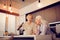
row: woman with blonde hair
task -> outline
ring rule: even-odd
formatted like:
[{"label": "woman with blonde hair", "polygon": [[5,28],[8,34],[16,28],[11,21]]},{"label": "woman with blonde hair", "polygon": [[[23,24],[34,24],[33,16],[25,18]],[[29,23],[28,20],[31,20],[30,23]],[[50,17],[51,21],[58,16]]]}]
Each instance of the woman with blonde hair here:
[{"label": "woman with blonde hair", "polygon": [[35,29],[35,33],[33,34],[40,35],[46,35],[48,27],[48,25],[47,21],[43,19],[39,14],[37,17],[36,15],[35,21],[36,27],[33,29]]},{"label": "woman with blonde hair", "polygon": [[24,30],[23,35],[33,35],[33,29],[35,28],[33,28],[35,24],[35,23],[32,22],[33,16],[32,14],[28,14],[26,18],[27,18],[27,21],[22,25],[21,29]]}]

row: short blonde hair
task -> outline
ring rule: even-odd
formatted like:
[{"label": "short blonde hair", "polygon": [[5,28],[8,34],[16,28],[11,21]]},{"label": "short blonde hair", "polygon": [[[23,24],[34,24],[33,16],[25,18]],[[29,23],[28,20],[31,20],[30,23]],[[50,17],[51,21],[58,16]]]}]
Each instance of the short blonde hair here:
[{"label": "short blonde hair", "polygon": [[35,20],[40,19],[40,20],[42,24],[46,23],[46,19],[45,21],[39,14],[38,16],[36,16]]},{"label": "short blonde hair", "polygon": [[27,17],[31,16],[33,20],[33,15],[32,14],[28,14]]},{"label": "short blonde hair", "polygon": [[35,19],[42,19],[42,18],[39,14],[38,17],[37,15]]}]

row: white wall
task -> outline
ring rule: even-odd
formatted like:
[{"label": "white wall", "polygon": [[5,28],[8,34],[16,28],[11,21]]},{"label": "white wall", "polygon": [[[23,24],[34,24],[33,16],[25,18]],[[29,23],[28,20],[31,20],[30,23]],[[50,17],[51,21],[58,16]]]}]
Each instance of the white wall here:
[{"label": "white wall", "polygon": [[19,25],[23,22],[25,22],[25,15],[20,15],[22,16],[19,16],[18,24],[16,25],[21,26]]},{"label": "white wall", "polygon": [[17,17],[16,29],[17,34],[19,34],[19,31],[17,30],[22,23],[25,22],[25,15],[20,15],[22,16]]}]

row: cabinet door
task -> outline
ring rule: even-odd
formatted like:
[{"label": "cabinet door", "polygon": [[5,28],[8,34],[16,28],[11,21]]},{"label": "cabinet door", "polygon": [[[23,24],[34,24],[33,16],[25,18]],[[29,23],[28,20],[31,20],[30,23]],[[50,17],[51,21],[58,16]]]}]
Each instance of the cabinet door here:
[{"label": "cabinet door", "polygon": [[15,16],[11,15],[9,15],[8,18],[8,32],[11,33],[15,33],[16,29],[15,28]]},{"label": "cabinet door", "polygon": [[3,35],[5,31],[5,22],[6,14],[2,13],[0,13],[0,36],[4,36]]}]

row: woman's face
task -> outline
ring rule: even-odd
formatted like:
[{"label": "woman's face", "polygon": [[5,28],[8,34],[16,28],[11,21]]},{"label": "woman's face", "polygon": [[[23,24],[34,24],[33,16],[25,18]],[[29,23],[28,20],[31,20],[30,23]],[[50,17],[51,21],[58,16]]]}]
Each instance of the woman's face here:
[{"label": "woman's face", "polygon": [[28,21],[32,21],[33,18],[32,15],[28,15],[27,18]]},{"label": "woman's face", "polygon": [[37,18],[39,19],[35,19],[35,23],[39,25],[41,24],[41,19]]}]

